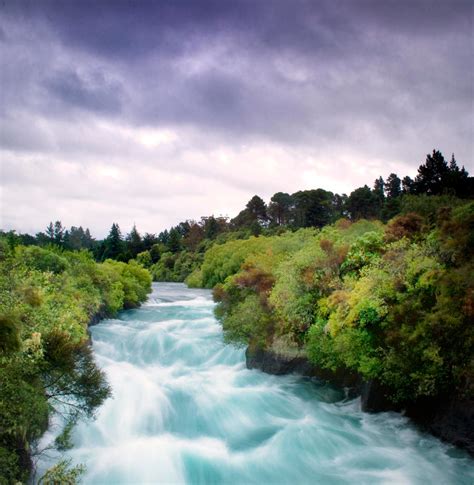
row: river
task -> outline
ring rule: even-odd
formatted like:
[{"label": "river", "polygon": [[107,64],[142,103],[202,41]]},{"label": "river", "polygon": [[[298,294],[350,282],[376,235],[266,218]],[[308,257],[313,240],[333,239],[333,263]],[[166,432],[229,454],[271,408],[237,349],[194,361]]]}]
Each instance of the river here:
[{"label": "river", "polygon": [[95,421],[79,423],[74,432],[74,448],[67,453],[73,462],[84,463],[87,469],[82,482],[89,484],[199,483],[254,484],[462,484],[474,483],[473,461],[464,453],[418,430],[403,417],[395,413],[367,414],[360,412],[360,400],[341,400],[341,394],[329,386],[296,376],[273,376],[245,368],[244,350],[223,344],[221,327],[213,317],[213,304],[210,291],[187,289],[183,284],[154,284],[149,300],[140,309],[122,312],[118,319],[107,320],[91,328],[94,352],[113,389],[113,397],[102,406]]}]

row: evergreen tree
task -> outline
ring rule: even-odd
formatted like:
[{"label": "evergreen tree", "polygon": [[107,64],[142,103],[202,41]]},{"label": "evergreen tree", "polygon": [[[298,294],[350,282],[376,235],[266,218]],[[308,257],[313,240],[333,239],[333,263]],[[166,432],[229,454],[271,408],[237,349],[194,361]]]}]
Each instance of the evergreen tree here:
[{"label": "evergreen tree", "polygon": [[262,225],[268,222],[267,210],[265,202],[257,195],[254,195],[248,202],[245,209],[240,212],[231,222],[234,227],[239,228],[250,228],[253,224],[255,222]]},{"label": "evergreen tree", "polygon": [[55,240],[55,234],[54,225],[52,221],[51,221],[47,227],[45,231],[45,234],[49,243],[54,244]]},{"label": "evergreen tree", "polygon": [[64,230],[64,229],[61,222],[60,221],[56,221],[54,225],[54,243],[59,246],[61,246],[63,242]]},{"label": "evergreen tree", "polygon": [[182,237],[178,229],[176,228],[172,228],[169,232],[169,236],[167,245],[170,252],[175,253],[179,252],[181,249],[181,241]]},{"label": "evergreen tree", "polygon": [[123,242],[120,229],[118,224],[113,223],[110,231],[107,237],[104,242],[104,249],[103,254],[101,259],[121,259],[123,251]]},{"label": "evergreen tree", "polygon": [[322,227],[330,222],[334,218],[333,205],[334,193],[321,189],[295,192],[291,197],[294,203],[293,214],[293,224],[297,227]]},{"label": "evergreen tree", "polygon": [[143,245],[145,250],[150,250],[157,242],[158,244],[158,239],[155,235],[155,234],[150,233],[146,233],[143,237]]},{"label": "evergreen tree", "polygon": [[159,233],[158,237],[158,241],[163,244],[165,245],[168,243],[169,237],[169,232],[166,228],[165,230]]},{"label": "evergreen tree", "polygon": [[249,215],[252,222],[256,221],[261,224],[265,223],[268,219],[267,214],[267,208],[265,202],[258,195],[254,195],[249,201],[246,205],[246,209]]},{"label": "evergreen tree", "polygon": [[279,225],[279,226],[288,224],[290,221],[291,210],[293,203],[293,199],[288,193],[278,192],[272,196],[268,209],[268,215],[274,225]]},{"label": "evergreen tree", "polygon": [[338,195],[340,194],[335,194],[333,198],[332,204],[333,208],[333,219],[336,220],[340,218],[345,217],[347,216],[347,212],[346,209],[348,197],[346,194]]},{"label": "evergreen tree", "polygon": [[464,166],[460,169],[458,166],[453,153],[449,165],[449,186],[453,191],[456,196],[462,198],[473,197],[474,195],[472,189],[472,177],[470,178],[468,173],[465,169]]},{"label": "evergreen tree", "polygon": [[402,193],[405,194],[412,194],[414,191],[414,181],[409,176],[405,176],[402,181]]},{"label": "evergreen tree", "polygon": [[70,231],[69,242],[70,240],[70,248],[75,250],[79,250],[83,248],[83,244],[84,232],[82,227],[81,226],[78,228],[74,226],[71,226]]},{"label": "evergreen tree", "polygon": [[131,231],[126,238],[126,242],[127,250],[129,258],[134,258],[140,253],[144,250],[144,247],[142,239],[136,228],[135,224],[134,224]]},{"label": "evergreen tree", "polygon": [[219,231],[219,225],[215,217],[213,216],[209,216],[211,217],[203,218],[204,223],[203,226],[204,234],[205,238],[212,240],[218,235]]},{"label": "evergreen tree", "polygon": [[62,244],[64,249],[69,250],[71,250],[72,249],[70,239],[70,234],[69,230],[66,229],[64,232],[63,238],[63,242]]},{"label": "evergreen tree", "polygon": [[86,228],[82,241],[82,247],[86,249],[92,249],[94,246],[95,241],[90,232],[88,228]]},{"label": "evergreen tree", "polygon": [[441,195],[449,188],[449,174],[450,170],[448,164],[439,150],[433,150],[432,154],[427,155],[425,164],[420,165],[418,169],[418,173],[415,179],[414,188],[416,194]]},{"label": "evergreen tree", "polygon": [[395,198],[400,196],[401,194],[401,181],[399,177],[394,173],[391,173],[388,177],[385,185],[385,189],[386,197],[389,198]]},{"label": "evergreen tree", "polygon": [[380,176],[379,178],[374,181],[374,186],[373,191],[377,198],[379,199],[380,203],[383,203],[385,196],[384,190],[385,188],[385,183],[382,177]]},{"label": "evergreen tree", "polygon": [[366,185],[353,191],[348,198],[347,209],[352,220],[355,220],[363,218],[373,218],[377,216],[379,211],[379,200],[376,194]]}]

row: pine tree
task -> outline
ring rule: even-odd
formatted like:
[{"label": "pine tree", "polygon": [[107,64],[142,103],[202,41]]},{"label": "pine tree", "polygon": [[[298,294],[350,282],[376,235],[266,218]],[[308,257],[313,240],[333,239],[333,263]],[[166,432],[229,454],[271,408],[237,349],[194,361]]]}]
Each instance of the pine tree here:
[{"label": "pine tree", "polygon": [[103,260],[110,258],[111,259],[118,259],[122,256],[123,248],[123,242],[120,229],[118,224],[113,223],[110,231],[108,236],[104,242],[104,251],[102,257]]},{"label": "pine tree", "polygon": [[61,222],[60,221],[56,221],[54,225],[54,241],[56,245],[61,246],[63,242],[64,230],[64,229]]},{"label": "pine tree", "polygon": [[131,231],[127,237],[126,241],[127,243],[127,248],[131,258],[135,258],[138,254],[144,250],[143,242],[141,236],[137,230],[135,224],[134,224]]},{"label": "pine tree", "polygon": [[389,198],[396,198],[400,196],[401,194],[401,181],[399,177],[394,173],[391,173],[388,177],[385,185],[385,189],[386,197]]},{"label": "pine tree", "polygon": [[49,240],[49,242],[53,244],[55,240],[55,237],[54,226],[53,222],[50,222],[45,231],[45,233],[46,235]]}]

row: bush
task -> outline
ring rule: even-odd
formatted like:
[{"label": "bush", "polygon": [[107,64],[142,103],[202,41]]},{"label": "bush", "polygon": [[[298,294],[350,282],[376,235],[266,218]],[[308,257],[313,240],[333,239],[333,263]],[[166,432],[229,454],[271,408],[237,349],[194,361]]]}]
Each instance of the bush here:
[{"label": "bush", "polygon": [[[78,416],[91,417],[110,392],[103,373],[95,364],[88,341],[87,326],[93,317],[113,315],[122,308],[135,306],[145,300],[151,286],[151,276],[142,266],[133,261],[127,264],[108,261],[102,264],[95,263],[88,252],[60,252],[56,249],[18,246],[13,250],[3,251],[0,263],[0,482],[27,481],[31,466],[30,450],[48,426],[48,414],[61,403],[63,413],[68,412],[73,423]],[[51,471],[44,483],[56,483],[52,477],[61,476],[71,480],[76,474],[60,467]]]}]

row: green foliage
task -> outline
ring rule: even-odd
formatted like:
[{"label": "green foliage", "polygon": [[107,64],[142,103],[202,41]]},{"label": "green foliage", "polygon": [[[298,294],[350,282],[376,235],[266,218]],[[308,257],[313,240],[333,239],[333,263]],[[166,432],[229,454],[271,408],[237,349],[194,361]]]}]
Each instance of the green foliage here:
[{"label": "green foliage", "polygon": [[[391,220],[386,226],[377,221],[360,220],[354,224],[344,219],[319,231],[305,230],[242,240],[229,239],[222,244],[214,244],[205,254],[202,266],[188,277],[189,284],[214,288],[217,318],[222,322],[226,340],[240,344],[278,349],[285,343],[288,353],[307,354],[314,363],[334,370],[344,368],[358,372],[365,379],[379,379],[391,389],[393,401],[403,401],[450,392],[461,392],[465,383],[473,380],[474,331],[472,325],[474,314],[474,203],[456,202],[453,209],[443,205],[450,200],[443,196],[429,198],[394,195],[403,199],[402,206],[411,210]],[[398,183],[395,179],[393,190],[397,193]]]},{"label": "green foliage", "polygon": [[182,282],[197,268],[202,261],[202,254],[185,250],[175,254],[168,252],[163,254],[158,262],[151,266],[150,270],[155,281],[161,281]]},{"label": "green foliage", "polygon": [[28,268],[37,270],[43,272],[51,272],[57,274],[61,273],[66,270],[68,264],[67,259],[54,252],[53,248],[49,249],[45,249],[33,246],[25,247],[17,247],[18,256]]},{"label": "green foliage", "polygon": [[261,345],[265,344],[265,332],[269,324],[269,315],[264,311],[259,303],[257,295],[248,295],[244,300],[239,302],[234,306],[232,306],[232,310],[224,315],[222,319],[225,341],[241,344],[246,344],[252,336],[254,341]]},{"label": "green foliage", "polygon": [[84,465],[79,465],[71,466],[71,460],[61,460],[61,461],[49,469],[40,479],[38,483],[42,485],[74,485],[78,484],[81,476],[85,473],[86,469]]},{"label": "green foliage", "polygon": [[56,437],[55,442],[55,446],[58,451],[65,451],[71,449],[73,446],[72,437],[72,433],[74,426],[77,422],[73,419],[70,419],[66,424],[63,429],[61,433]]},{"label": "green foliage", "polygon": [[152,258],[150,251],[144,251],[137,254],[136,259],[137,262],[146,268],[149,268],[152,264],[153,263]]},{"label": "green foliage", "polygon": [[21,345],[20,331],[21,325],[18,314],[13,311],[6,313],[0,314],[0,354],[9,354],[19,350]]},{"label": "green foliage", "polygon": [[430,196],[425,194],[421,195],[406,195],[401,198],[401,214],[415,213],[428,220],[429,223],[435,223],[437,218],[438,211],[443,208],[448,207],[453,208],[464,204],[463,200],[457,198],[451,195]]},{"label": "green foliage", "polygon": [[[122,308],[135,306],[145,299],[151,284],[151,275],[137,262],[125,263],[109,260],[101,264],[95,263],[90,253],[64,251],[55,247],[43,248],[32,246],[27,247],[16,245],[13,250],[5,250],[0,261],[0,475],[0,482],[26,481],[31,470],[31,449],[47,428],[49,413],[60,406],[62,414],[68,414],[72,424],[79,417],[93,417],[94,412],[110,393],[104,374],[95,364],[88,341],[87,327],[93,318],[113,315]],[[67,426],[59,447],[65,447],[69,430]],[[64,474],[66,482],[55,482],[51,477],[43,483],[66,483],[73,475]],[[5,240],[0,239],[3,248]],[[66,471],[60,467],[56,471]]]},{"label": "green foliage", "polygon": [[350,248],[344,262],[341,266],[341,272],[345,274],[360,272],[362,268],[374,262],[380,255],[382,251],[384,242],[382,229],[378,231],[372,231],[368,232],[356,239]]}]

